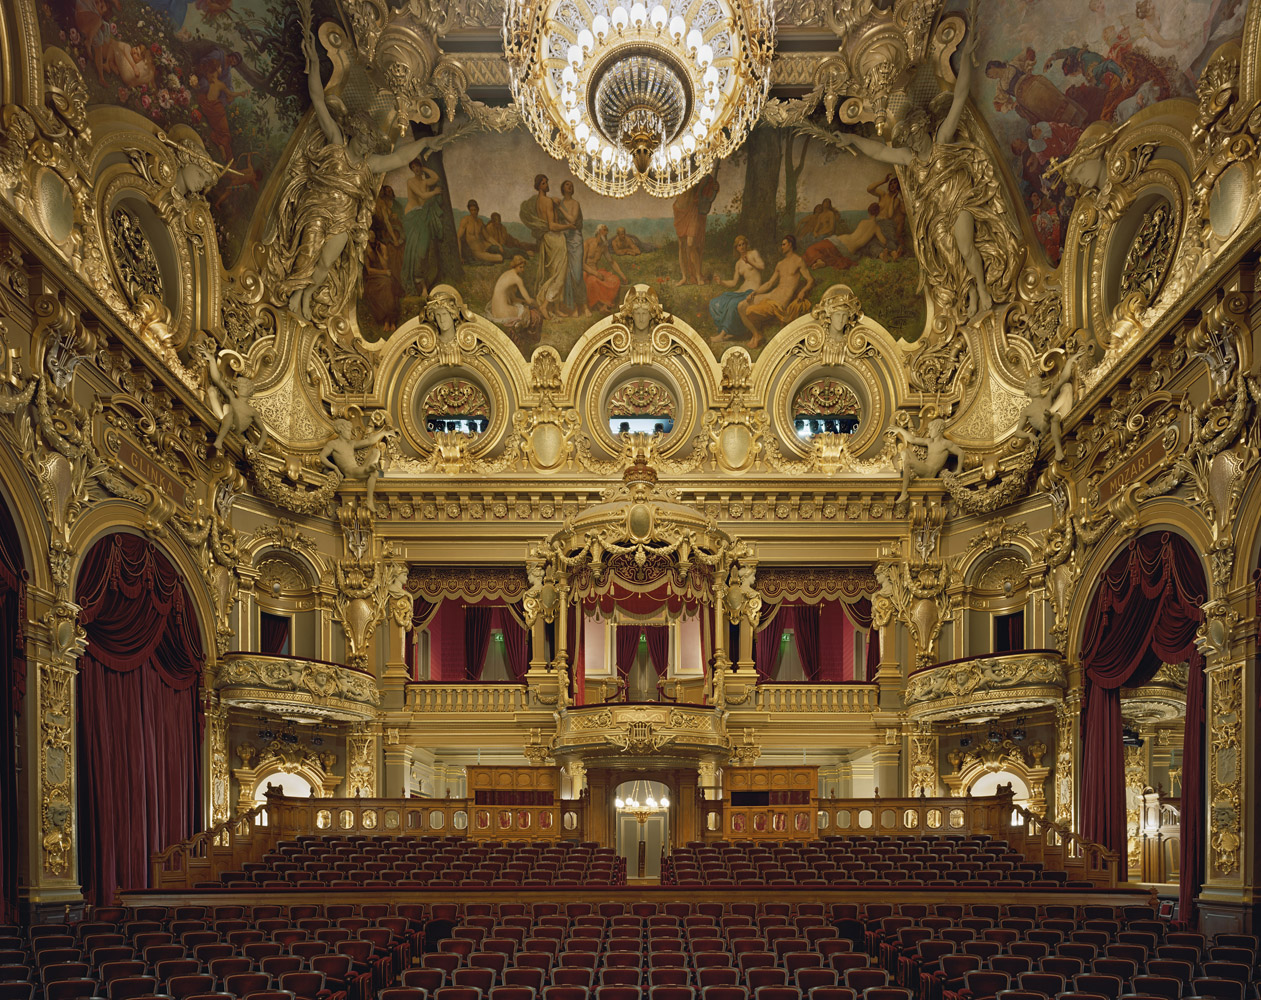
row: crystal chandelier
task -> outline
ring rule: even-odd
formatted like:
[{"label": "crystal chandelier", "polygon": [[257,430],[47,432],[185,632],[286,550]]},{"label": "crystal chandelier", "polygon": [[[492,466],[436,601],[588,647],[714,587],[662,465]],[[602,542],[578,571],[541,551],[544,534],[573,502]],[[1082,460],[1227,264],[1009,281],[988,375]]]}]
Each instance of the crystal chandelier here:
[{"label": "crystal chandelier", "polygon": [[626,6],[611,0],[507,0],[504,21],[504,44],[513,95],[531,132],[550,156],[566,160],[574,174],[596,192],[613,197],[627,196],[641,186],[655,196],[670,197],[697,183],[721,159],[739,147],[758,118],[768,90],[775,35],[773,0],[668,0],[649,8],[640,0]]}]

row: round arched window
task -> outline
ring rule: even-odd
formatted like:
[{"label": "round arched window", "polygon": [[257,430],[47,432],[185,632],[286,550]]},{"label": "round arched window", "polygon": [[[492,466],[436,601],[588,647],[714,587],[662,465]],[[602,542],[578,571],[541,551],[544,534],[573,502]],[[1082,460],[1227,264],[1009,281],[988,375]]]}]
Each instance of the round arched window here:
[{"label": "round arched window", "polygon": [[466,379],[450,379],[434,385],[425,396],[423,408],[426,429],[431,433],[452,432],[479,434],[488,427],[490,419],[490,404],[486,394],[478,385]]},{"label": "round arched window", "polygon": [[803,387],[796,395],[793,405],[794,430],[800,439],[809,440],[819,434],[852,434],[859,428],[861,407],[857,396],[849,386],[834,377],[815,381]]},{"label": "round arched window", "polygon": [[609,429],[614,436],[628,432],[635,432],[669,434],[673,428],[677,409],[673,395],[667,387],[655,380],[648,378],[636,378],[620,384],[609,397],[608,406]]}]

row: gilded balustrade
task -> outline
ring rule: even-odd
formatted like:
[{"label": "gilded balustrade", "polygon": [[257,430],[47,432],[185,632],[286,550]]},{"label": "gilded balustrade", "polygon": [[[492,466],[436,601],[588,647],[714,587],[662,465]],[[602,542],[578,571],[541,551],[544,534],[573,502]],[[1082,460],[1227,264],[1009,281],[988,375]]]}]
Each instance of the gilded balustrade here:
[{"label": "gilded balustrade", "polygon": [[215,677],[215,688],[223,705],[251,710],[269,711],[288,717],[300,716],[337,721],[361,722],[375,719],[381,700],[375,677],[369,672],[330,662],[248,652],[235,652],[225,656]]},{"label": "gilded balustrade", "polygon": [[425,682],[408,685],[406,689],[406,706],[409,711],[425,713],[472,713],[481,714],[522,712],[530,708],[528,687],[522,684]]},{"label": "gilded balustrade", "polygon": [[754,688],[748,706],[736,706],[735,711],[745,707],[762,712],[823,713],[869,713],[877,711],[879,691],[875,684],[775,684],[759,685]]}]

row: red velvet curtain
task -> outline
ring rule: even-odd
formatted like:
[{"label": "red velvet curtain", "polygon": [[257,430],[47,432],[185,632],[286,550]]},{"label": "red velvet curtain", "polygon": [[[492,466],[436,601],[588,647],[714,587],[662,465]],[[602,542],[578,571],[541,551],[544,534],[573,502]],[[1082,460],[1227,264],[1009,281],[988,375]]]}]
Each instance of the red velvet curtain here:
[{"label": "red velvet curtain", "polygon": [[784,623],[783,608],[777,608],[770,621],[754,635],[754,665],[759,681],[766,681],[773,678],[777,666],[780,650],[780,642]]},{"label": "red velvet curtain", "polygon": [[668,672],[669,650],[669,627],[664,625],[646,626],[643,630],[646,640],[649,657],[654,670],[659,678],[664,678]]},{"label": "red velvet curtain", "polygon": [[995,616],[994,623],[995,632],[993,650],[996,654],[1001,653],[1023,651],[1025,647],[1025,636],[1024,613],[1022,609],[1010,614]]},{"label": "red velvet curtain", "polygon": [[192,835],[201,828],[201,754],[202,714],[199,690],[203,658],[200,634],[190,600],[176,570],[155,546],[139,536],[117,533],[99,541],[88,553],[79,574],[76,598],[89,642],[80,661],[78,711],[80,746],[79,818],[80,872],[85,897],[100,906],[111,901],[116,887],[147,887],[150,854]]},{"label": "red velvet curtain", "polygon": [[615,635],[615,665],[618,676],[624,679],[628,678],[636,659],[642,627],[635,625],[619,625]]},{"label": "red velvet curtain", "polygon": [[[1188,662],[1191,674],[1200,673],[1199,722],[1192,718],[1189,690],[1184,749],[1199,757],[1192,745],[1203,727],[1202,658],[1193,645],[1206,589],[1201,560],[1184,538],[1165,532],[1142,535],[1117,556],[1099,581],[1087,618],[1081,660],[1085,673],[1081,807],[1083,836],[1119,853],[1118,879],[1127,878],[1126,820],[1120,687],[1141,685],[1163,663]],[[1183,786],[1180,836],[1185,850],[1203,856],[1203,795],[1188,796]],[[1189,899],[1182,916],[1187,918],[1202,862],[1183,868],[1184,880],[1180,893]]]},{"label": "red velvet curtain", "polygon": [[862,598],[856,602],[843,604],[846,614],[857,628],[868,630],[866,653],[866,663],[865,680],[873,681],[880,661],[880,642],[878,630],[872,628],[872,607],[869,598]]},{"label": "red velvet curtain", "polygon": [[793,607],[794,635],[799,658],[806,678],[812,682],[819,680],[820,650],[820,605],[798,605]]},{"label": "red velvet curtain", "polygon": [[418,678],[418,665],[416,661],[417,650],[414,632],[426,627],[433,618],[442,602],[431,603],[422,597],[416,596],[413,602],[413,614],[404,651],[404,660],[409,669],[409,674],[414,680]]},{"label": "red velvet curtain", "polygon": [[23,628],[25,617],[25,574],[21,549],[15,526],[7,509],[0,503],[0,812],[6,819],[0,826],[0,923],[17,923],[19,919],[18,874],[20,862],[20,849],[17,818],[21,815],[18,784],[18,763],[16,757],[16,724],[22,710],[25,690],[25,654]]},{"label": "red velvet curtain", "polygon": [[285,655],[291,651],[289,647],[291,620],[288,616],[275,615],[263,612],[260,616],[260,652],[267,655],[278,656]]},{"label": "red velvet curtain", "polygon": [[529,647],[530,643],[529,630],[518,620],[524,613],[524,602],[519,602],[506,609],[501,617],[501,625],[504,638],[505,653],[510,672],[517,681],[523,681],[528,670],[530,655]]},{"label": "red velvet curtain", "polygon": [[465,634],[466,676],[469,681],[477,681],[481,679],[484,669],[490,642],[494,608],[468,605],[465,609]]}]

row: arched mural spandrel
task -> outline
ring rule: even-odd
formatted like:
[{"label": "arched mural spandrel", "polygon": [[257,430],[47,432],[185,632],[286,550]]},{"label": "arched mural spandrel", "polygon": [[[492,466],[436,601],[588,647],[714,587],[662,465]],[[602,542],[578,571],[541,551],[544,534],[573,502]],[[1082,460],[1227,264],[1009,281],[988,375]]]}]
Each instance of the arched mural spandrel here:
[{"label": "arched mural spandrel", "polygon": [[985,24],[979,46],[980,70],[975,98],[1005,155],[1032,219],[1034,232],[1052,264],[1059,263],[1065,232],[1074,201],[1052,164],[1072,153],[1087,126],[1098,121],[1120,125],[1151,104],[1173,97],[1195,98],[1196,83],[1216,48],[1241,34],[1247,4],[1241,0],[1189,0],[1178,5],[1151,0],[1091,0],[1067,5],[1000,0],[985,5]]},{"label": "arched mural spandrel", "polygon": [[[303,53],[294,40],[301,36],[301,7],[290,0],[36,0],[43,44],[63,49],[78,63],[93,105],[118,105],[140,114],[168,133],[179,124],[195,129],[221,177],[207,195],[217,225],[221,255],[229,266],[240,253],[263,187],[309,104]],[[336,14],[332,0],[318,0],[313,4],[315,24]]]},{"label": "arched mural spandrel", "polygon": [[524,131],[470,136],[388,175],[376,204],[356,317],[365,340],[379,341],[419,312],[427,290],[440,282],[457,286],[469,307],[506,331],[527,358],[539,344],[553,345],[564,357],[584,330],[619,307],[629,285],[641,282],[653,287],[666,310],[702,333],[718,355],[730,344],[743,344],[754,357],[788,322],[808,314],[827,288],[840,281],[851,286],[877,322],[906,341],[916,341],[925,325],[925,306],[898,181],[886,166],[866,157],[853,157],[785,129],[759,127],[742,149],[693,188],[670,200],[639,194],[623,199],[601,197],[574,180],[566,165],[551,158]]}]

